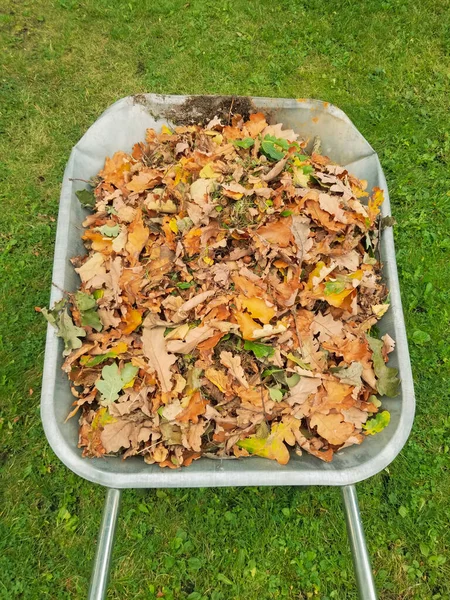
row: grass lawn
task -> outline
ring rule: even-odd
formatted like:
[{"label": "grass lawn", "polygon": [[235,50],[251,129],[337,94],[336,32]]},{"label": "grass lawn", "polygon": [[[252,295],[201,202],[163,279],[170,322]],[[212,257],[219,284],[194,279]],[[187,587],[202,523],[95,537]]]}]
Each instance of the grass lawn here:
[{"label": "grass lawn", "polygon": [[[0,271],[0,599],[85,599],[105,491],[76,477],[61,464],[47,445],[38,416],[46,323],[33,309],[48,303],[59,191],[63,170],[72,146],[106,107],[121,97],[139,92],[180,93],[212,93],[321,98],[342,107],[379,153],[391,191],[400,278],[418,401],[417,419],[407,446],[390,467],[358,487],[363,518],[381,600],[442,600],[450,598],[449,358],[450,220],[450,37],[448,1],[370,0],[363,2],[307,0],[126,0],[4,0],[0,26],[1,46]],[[114,555],[109,599],[153,599],[161,589],[166,600],[356,599],[356,589],[338,489],[248,488],[125,492]]]}]

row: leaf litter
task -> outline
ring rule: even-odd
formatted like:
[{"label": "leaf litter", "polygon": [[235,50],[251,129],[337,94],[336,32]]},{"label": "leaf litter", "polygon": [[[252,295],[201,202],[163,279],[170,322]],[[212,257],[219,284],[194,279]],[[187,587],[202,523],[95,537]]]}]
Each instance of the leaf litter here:
[{"label": "leaf litter", "polygon": [[382,190],[365,191],[367,184],[316,151],[306,153],[306,142],[280,124],[269,125],[261,112],[245,121],[236,114],[225,125],[216,117],[209,124],[147,130],[145,142],[136,143],[131,153],[116,152],[93,181],[93,189],[77,193],[81,203],[92,211],[83,224],[86,255],[71,259],[81,281],[79,290],[60,301],[52,310],[40,309],[64,342],[65,370],[75,399],[70,418],[80,412],[79,446],[85,457],[141,455],[147,463],[175,469],[200,457],[235,458],[256,455],[287,464],[292,447],[328,462],[336,452],[380,431],[389,424],[390,414],[382,410],[377,394],[396,396],[398,387],[397,371],[386,364],[395,344],[388,334],[378,340],[375,325],[389,307],[377,252]]}]

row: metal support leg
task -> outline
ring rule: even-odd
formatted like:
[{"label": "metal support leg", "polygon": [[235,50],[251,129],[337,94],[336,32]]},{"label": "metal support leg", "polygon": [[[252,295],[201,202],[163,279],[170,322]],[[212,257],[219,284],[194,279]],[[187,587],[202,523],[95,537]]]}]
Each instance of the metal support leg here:
[{"label": "metal support leg", "polygon": [[116,526],[120,507],[121,491],[117,489],[108,489],[107,492],[99,534],[88,596],[88,600],[104,600],[106,596],[110,566],[111,557],[114,541]]},{"label": "metal support leg", "polygon": [[345,513],[348,535],[350,543],[354,566],[360,600],[377,600],[377,595],[363,529],[359,508],[355,485],[348,485],[341,488]]}]

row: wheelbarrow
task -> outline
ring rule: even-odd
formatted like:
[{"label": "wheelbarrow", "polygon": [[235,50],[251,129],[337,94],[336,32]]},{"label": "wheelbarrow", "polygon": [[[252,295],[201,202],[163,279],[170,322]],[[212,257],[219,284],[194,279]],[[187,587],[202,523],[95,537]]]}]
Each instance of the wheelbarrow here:
[{"label": "wheelbarrow", "polygon": [[[391,308],[378,324],[381,332],[389,332],[397,342],[389,363],[400,370],[401,392],[398,398],[382,398],[383,405],[391,414],[391,425],[375,436],[369,436],[362,445],[349,447],[337,453],[332,463],[325,463],[310,455],[297,456],[294,452],[289,463],[284,466],[256,457],[236,461],[200,459],[188,467],[176,470],[162,469],[157,465],[148,465],[138,458],[83,459],[77,446],[78,428],[75,418],[65,422],[73,400],[67,379],[62,370],[62,341],[49,325],[47,333],[41,404],[41,416],[46,436],[55,453],[66,466],[81,477],[108,488],[88,596],[90,600],[100,600],[106,596],[109,569],[122,489],[239,486],[290,486],[323,485],[340,486],[360,600],[373,600],[377,597],[359,510],[355,483],[366,479],[386,468],[404,446],[412,426],[415,407],[414,390],[398,280],[392,229],[387,227],[381,234],[381,253],[384,279],[390,291]],[[144,139],[146,128],[160,129],[162,125],[204,123],[218,114],[226,123],[232,113],[247,115],[252,112],[263,112],[270,123],[280,122],[299,133],[312,144],[319,137],[323,153],[358,177],[367,180],[369,189],[378,185],[384,192],[385,200],[382,206],[382,218],[391,214],[386,182],[377,154],[342,111],[326,102],[316,100],[205,96],[169,96],[142,94],[119,100],[104,112],[73,149],[65,171],[60,200],[52,281],[51,305],[62,297],[62,290],[72,291],[78,287],[78,279],[68,259],[85,252],[80,236],[80,227],[86,213],[74,193],[85,186],[82,180],[88,180],[103,167],[105,157],[119,150],[130,151],[133,143]]]}]

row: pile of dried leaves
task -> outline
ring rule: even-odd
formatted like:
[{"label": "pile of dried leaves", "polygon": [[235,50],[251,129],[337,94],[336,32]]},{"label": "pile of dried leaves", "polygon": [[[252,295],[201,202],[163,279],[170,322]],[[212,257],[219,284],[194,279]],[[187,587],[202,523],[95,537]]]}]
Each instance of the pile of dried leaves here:
[{"label": "pile of dried leaves", "polygon": [[187,126],[147,131],[146,142],[136,144],[130,155],[120,151],[106,161],[93,190],[79,193],[80,200],[94,210],[84,221],[87,255],[72,260],[82,282],[79,290],[45,313],[65,342],[65,365],[75,399],[72,417],[81,408],[79,443],[85,457],[99,457],[107,454],[142,455],[145,461],[173,468],[188,464],[202,455],[217,457],[259,455],[287,464],[290,445],[330,462],[336,450],[362,442],[365,436],[380,431],[389,421],[388,411],[379,412],[377,393],[392,396],[397,394],[397,370],[385,366],[395,342],[387,335],[379,340],[368,333],[388,307],[377,254],[379,207],[384,198],[379,188],[364,202],[366,184],[315,151],[309,156],[293,131],[269,124],[259,112],[246,122],[237,114],[226,127],[216,117],[206,127]]}]

